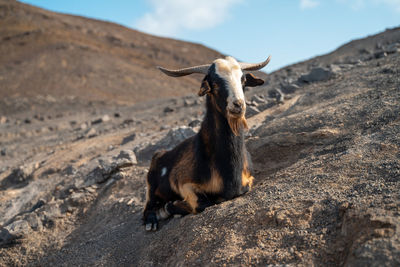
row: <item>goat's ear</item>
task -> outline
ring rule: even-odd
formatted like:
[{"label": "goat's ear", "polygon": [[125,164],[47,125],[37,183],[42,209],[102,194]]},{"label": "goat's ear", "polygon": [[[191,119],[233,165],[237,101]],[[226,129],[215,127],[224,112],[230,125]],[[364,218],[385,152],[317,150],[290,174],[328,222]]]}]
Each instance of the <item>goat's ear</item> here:
[{"label": "goat's ear", "polygon": [[259,86],[264,84],[264,81],[261,79],[256,77],[252,74],[251,73],[247,73],[246,75],[246,79],[245,86],[248,87],[252,87]]},{"label": "goat's ear", "polygon": [[206,94],[211,92],[211,89],[209,84],[207,80],[207,75],[203,80],[199,91],[198,94],[200,96],[204,96]]}]

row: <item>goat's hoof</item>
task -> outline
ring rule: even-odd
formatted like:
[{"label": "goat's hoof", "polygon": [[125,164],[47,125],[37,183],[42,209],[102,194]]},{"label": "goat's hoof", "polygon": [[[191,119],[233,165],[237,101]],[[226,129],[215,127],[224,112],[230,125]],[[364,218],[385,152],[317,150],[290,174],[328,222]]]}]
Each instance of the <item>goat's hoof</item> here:
[{"label": "goat's hoof", "polygon": [[150,213],[145,220],[145,227],[146,231],[156,231],[158,228],[158,221],[155,213]]}]

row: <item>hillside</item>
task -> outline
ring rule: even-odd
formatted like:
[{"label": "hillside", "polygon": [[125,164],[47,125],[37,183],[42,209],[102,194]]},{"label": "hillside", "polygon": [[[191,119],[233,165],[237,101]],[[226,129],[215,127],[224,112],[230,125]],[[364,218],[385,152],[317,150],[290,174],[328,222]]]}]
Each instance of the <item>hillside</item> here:
[{"label": "hillside", "polygon": [[[160,76],[150,66],[160,61],[142,56],[151,51],[147,47],[141,55],[136,48],[106,44],[107,34],[119,38],[123,44],[144,40],[155,49],[162,47],[161,60],[172,66],[203,63],[216,55],[212,50],[196,45],[148,36],[113,24],[53,13],[11,1],[0,1],[0,20],[8,25],[47,25],[48,29],[20,38],[29,38],[29,47],[9,46],[8,42],[18,43],[17,38],[4,41],[4,36],[15,36],[11,27],[1,27],[0,61],[7,57],[7,64],[0,64],[2,79],[18,92],[0,99],[10,104],[7,109],[1,106],[0,112],[0,266],[267,266],[400,266],[400,28],[390,29],[376,35],[353,41],[328,54],[289,66],[269,74],[265,86],[246,91],[249,131],[245,141],[254,163],[255,186],[252,191],[240,197],[208,208],[202,213],[164,221],[157,232],[146,233],[141,218],[145,197],[145,181],[151,157],[155,150],[170,148],[197,131],[204,114],[204,99],[196,95],[200,77],[177,79]],[[42,56],[52,62],[54,70],[45,64],[44,68],[60,79],[65,75],[75,75],[69,59],[77,56],[85,58],[84,65],[76,63],[75,67],[91,66],[91,73],[98,75],[107,73],[106,79],[98,76],[90,82],[94,86],[99,78],[113,90],[120,87],[120,80],[107,74],[131,71],[154,76],[160,83],[156,97],[149,92],[145,102],[130,94],[129,105],[115,93],[107,100],[102,93],[76,81],[60,83],[46,94],[47,79],[38,79],[40,72],[34,68]],[[181,62],[172,56],[177,46],[187,46],[199,55]],[[188,85],[192,93],[181,91],[174,97],[162,94],[161,84],[181,88]],[[27,94],[26,88],[18,84],[30,83],[44,98]],[[66,40],[73,48],[59,53],[55,44]],[[76,99],[63,94],[64,88],[75,92],[73,86],[81,86]],[[59,63],[66,53],[68,62],[65,68]],[[28,73],[19,79],[17,69]],[[10,14],[20,14],[19,23]],[[18,65],[9,59],[24,59]],[[103,62],[117,62],[122,65],[107,65]],[[78,44],[88,46],[87,50],[79,48]],[[34,106],[38,103],[47,103],[44,107]],[[57,34],[67,34],[58,40]],[[14,75],[14,84],[8,75]],[[103,63],[97,68],[98,59]],[[98,34],[88,32],[96,29]]]},{"label": "hillside", "polygon": [[0,0],[0,86],[1,112],[8,112],[12,108],[16,98],[25,98],[28,103],[47,102],[60,99],[67,100],[102,101],[131,104],[153,99],[186,95],[192,92],[188,88],[197,88],[198,77],[192,76],[181,79],[171,80],[159,73],[154,66],[161,65],[171,67],[186,65],[204,64],[220,56],[218,52],[197,44],[152,36],[111,23],[74,16],[55,13],[11,0]]}]

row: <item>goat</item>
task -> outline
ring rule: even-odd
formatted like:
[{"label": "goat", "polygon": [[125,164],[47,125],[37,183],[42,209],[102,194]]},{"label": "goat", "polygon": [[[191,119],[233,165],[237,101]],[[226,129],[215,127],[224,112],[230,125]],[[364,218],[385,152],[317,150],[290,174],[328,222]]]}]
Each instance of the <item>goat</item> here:
[{"label": "goat", "polygon": [[245,117],[246,105],[243,90],[245,86],[252,87],[261,85],[265,82],[249,73],[244,75],[242,71],[258,70],[269,64],[270,56],[266,61],[255,64],[238,62],[231,56],[224,59],[217,59],[211,64],[192,67],[176,70],[169,70],[158,66],[163,73],[173,77],[178,77],[196,73],[205,74],[198,95],[202,96],[206,95],[206,112],[199,131],[196,135],[185,140],[170,151],[158,151],[153,156],[147,178],[147,199],[143,214],[143,221],[147,231],[157,230],[159,220],[165,219],[173,215],[184,215],[201,212],[207,207],[225,200],[229,200],[245,193],[251,189],[254,178],[251,174],[251,161],[244,142],[244,130],[248,128]]}]

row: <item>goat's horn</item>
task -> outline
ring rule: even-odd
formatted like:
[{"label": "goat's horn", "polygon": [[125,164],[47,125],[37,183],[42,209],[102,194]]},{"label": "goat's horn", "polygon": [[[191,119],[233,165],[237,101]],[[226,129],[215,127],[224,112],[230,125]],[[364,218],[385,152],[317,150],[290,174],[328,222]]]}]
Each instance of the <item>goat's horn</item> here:
[{"label": "goat's horn", "polygon": [[258,63],[249,63],[239,62],[239,64],[242,70],[251,71],[259,70],[266,66],[269,62],[271,57],[270,55],[264,62]]},{"label": "goat's horn", "polygon": [[175,70],[172,70],[166,69],[162,67],[158,66],[157,68],[167,75],[174,77],[179,77],[192,74],[195,73],[207,74],[209,69],[210,65],[201,65],[197,66],[191,67]]}]

